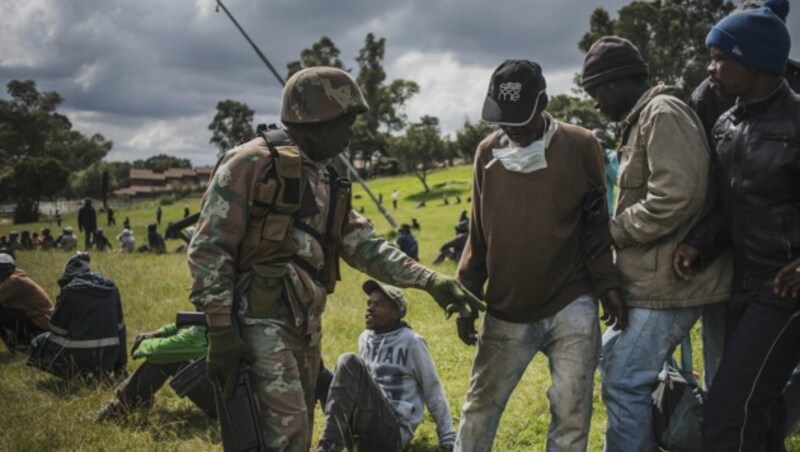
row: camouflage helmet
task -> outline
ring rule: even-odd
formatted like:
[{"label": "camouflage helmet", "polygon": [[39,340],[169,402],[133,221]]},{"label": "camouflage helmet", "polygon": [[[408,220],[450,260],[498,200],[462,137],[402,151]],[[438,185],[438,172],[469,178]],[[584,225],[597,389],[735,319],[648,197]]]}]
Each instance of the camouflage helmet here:
[{"label": "camouflage helmet", "polygon": [[304,69],[294,74],[287,82],[284,90],[281,117],[281,121],[285,123],[317,123],[331,120],[348,113],[361,113],[368,110],[368,106],[358,86],[351,76],[344,71],[336,68],[323,66]]}]

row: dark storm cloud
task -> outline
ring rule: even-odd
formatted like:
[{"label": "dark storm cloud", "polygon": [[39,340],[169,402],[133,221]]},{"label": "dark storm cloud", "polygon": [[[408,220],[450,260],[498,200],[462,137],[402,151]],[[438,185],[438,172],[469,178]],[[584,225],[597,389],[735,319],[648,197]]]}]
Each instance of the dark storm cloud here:
[{"label": "dark storm cloud", "polygon": [[[215,12],[215,0],[174,1],[138,0],[30,0],[0,3],[0,84],[15,79],[35,79],[40,90],[56,90],[66,99],[61,108],[85,134],[99,132],[116,142],[110,158],[140,159],[163,151],[192,158],[195,163],[212,163],[215,151],[208,143],[208,125],[220,100],[231,99],[245,102],[256,111],[256,122],[277,121],[282,89],[222,11]],[[410,108],[416,114],[428,112],[439,115],[444,129],[451,131],[467,117],[475,118],[483,88],[492,69],[505,58],[530,58],[539,61],[553,79],[552,89],[568,90],[572,73],[579,70],[582,58],[576,44],[587,28],[592,10],[601,5],[613,15],[627,0],[585,1],[514,0],[490,2],[475,0],[346,0],[342,1],[258,0],[225,0],[226,5],[283,76],[287,64],[322,36],[329,36],[342,51],[341,58],[347,68],[356,68],[355,58],[368,32],[387,39],[385,64],[389,78],[415,76],[423,90]],[[799,33],[796,19],[789,24],[796,42]]]}]

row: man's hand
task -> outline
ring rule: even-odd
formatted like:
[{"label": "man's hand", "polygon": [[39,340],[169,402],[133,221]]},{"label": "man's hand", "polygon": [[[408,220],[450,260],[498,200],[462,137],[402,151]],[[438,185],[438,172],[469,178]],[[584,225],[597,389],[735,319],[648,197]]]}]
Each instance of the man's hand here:
[{"label": "man's hand", "polygon": [[680,244],[673,254],[673,269],[678,276],[685,281],[689,281],[692,277],[691,272],[691,267],[695,262],[699,256],[698,250],[692,246],[687,244]]},{"label": "man's hand", "polygon": [[600,299],[603,310],[603,315],[599,318],[604,322],[606,326],[613,326],[613,330],[623,330],[627,327],[628,321],[628,317],[627,310],[621,295],[618,289],[614,288],[607,291]]},{"label": "man's hand", "polygon": [[224,398],[229,401],[233,394],[240,363],[243,360],[250,362],[253,360],[251,352],[243,340],[234,332],[233,328],[227,328],[208,332],[208,350],[207,367],[209,379],[222,385]]},{"label": "man's hand", "polygon": [[131,348],[131,354],[132,356],[144,340],[150,339],[158,337],[157,333],[153,332],[144,333],[137,335],[135,339]]},{"label": "man's hand", "polygon": [[786,265],[779,271],[774,280],[774,292],[782,297],[786,297],[790,295],[796,299],[800,294],[800,258],[798,258]]},{"label": "man's hand", "polygon": [[477,332],[475,328],[475,321],[478,316],[476,312],[474,314],[462,311],[459,315],[456,321],[457,323],[457,328],[458,336],[465,345],[474,346],[477,342]]},{"label": "man's hand", "polygon": [[441,445],[437,448],[436,452],[451,452],[454,450],[454,446],[452,445]]},{"label": "man's hand", "polygon": [[467,290],[463,285],[453,278],[436,273],[434,273],[431,277],[425,289],[445,311],[447,319],[455,312],[461,312],[466,308],[469,312],[476,316],[478,311],[485,311],[486,307],[484,303]]}]

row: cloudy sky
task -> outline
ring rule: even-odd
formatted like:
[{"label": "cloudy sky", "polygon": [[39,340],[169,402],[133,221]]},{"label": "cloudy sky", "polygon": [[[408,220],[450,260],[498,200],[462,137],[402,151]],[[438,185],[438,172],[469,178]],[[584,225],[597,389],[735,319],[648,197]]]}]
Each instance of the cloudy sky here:
[{"label": "cloudy sky", "polygon": [[[215,12],[216,0],[0,0],[0,81],[3,87],[12,79],[34,79],[40,91],[57,91],[65,100],[60,108],[84,134],[100,133],[115,143],[109,160],[136,160],[162,152],[190,159],[195,165],[212,164],[216,151],[209,141],[208,125],[215,113],[217,102],[226,98],[244,102],[256,111],[256,123],[278,122],[281,88],[222,11]],[[440,118],[444,132],[455,132],[466,119],[477,120],[491,72],[505,58],[530,58],[542,63],[551,94],[567,93],[583,59],[576,44],[588,27],[590,13],[600,5],[613,14],[629,0],[404,0],[222,0],[279,71],[323,35],[330,37],[342,51],[341,59],[350,67],[355,67],[354,59],[368,32],[387,39],[385,66],[389,79],[402,78],[416,81],[422,89],[405,110],[412,121],[427,113]],[[788,20],[794,42],[800,42],[800,12],[794,11]]]}]

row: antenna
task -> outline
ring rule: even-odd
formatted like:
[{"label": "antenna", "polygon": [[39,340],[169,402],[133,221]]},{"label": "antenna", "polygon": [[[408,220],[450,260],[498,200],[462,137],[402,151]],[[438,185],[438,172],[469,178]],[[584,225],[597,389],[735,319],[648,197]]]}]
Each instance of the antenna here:
[{"label": "antenna", "polygon": [[[399,227],[391,215],[374,195],[368,187],[366,183],[343,155],[339,154],[337,157],[340,164],[347,168],[348,173],[363,187],[365,191],[375,203],[378,209],[384,216],[395,231]],[[220,6],[250,45],[262,61],[269,69],[282,86],[286,85],[284,80],[254,42],[251,39],[222,2],[221,0],[216,0],[217,5],[216,12],[219,12]]]}]

